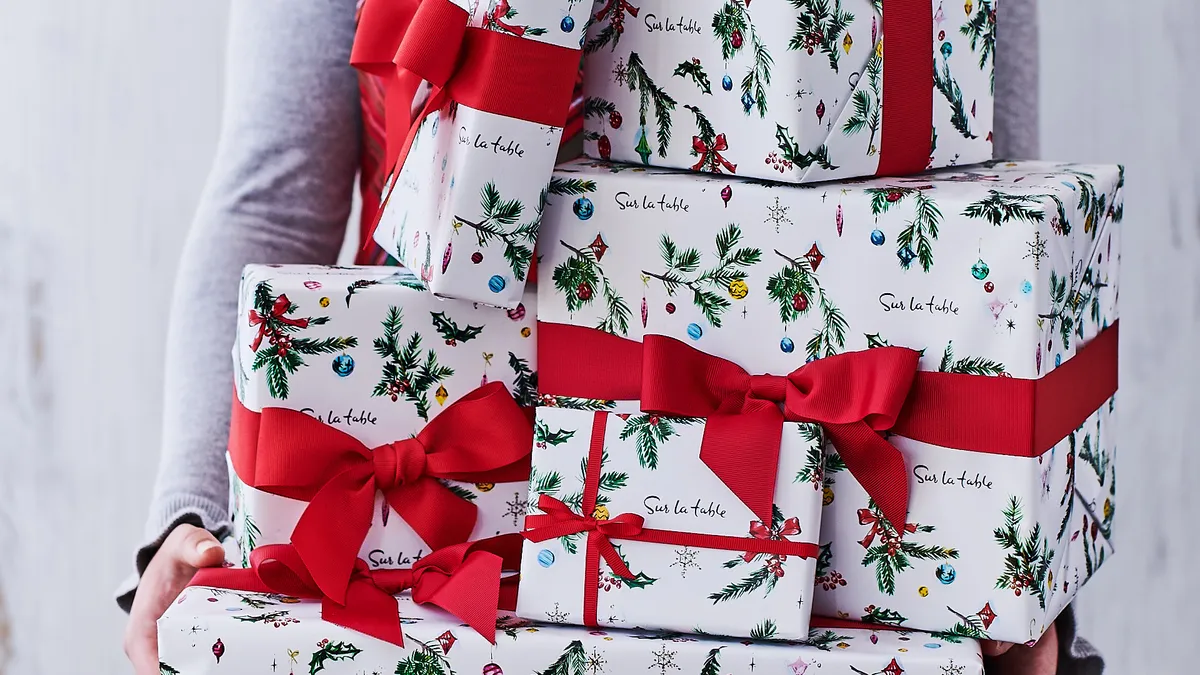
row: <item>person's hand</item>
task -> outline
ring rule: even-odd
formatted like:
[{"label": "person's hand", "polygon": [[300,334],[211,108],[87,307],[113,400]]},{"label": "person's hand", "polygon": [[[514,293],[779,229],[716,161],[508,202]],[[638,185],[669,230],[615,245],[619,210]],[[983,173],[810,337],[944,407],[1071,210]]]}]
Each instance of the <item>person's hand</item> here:
[{"label": "person's hand", "polygon": [[1034,646],[1017,645],[1012,643],[982,641],[981,646],[985,658],[986,672],[990,675],[1053,675],[1057,672],[1058,644],[1056,627],[1052,624],[1050,628]]},{"label": "person's hand", "polygon": [[141,577],[131,609],[124,640],[124,649],[138,675],[159,675],[157,621],[188,584],[199,568],[222,566],[224,559],[224,552],[219,542],[208,531],[186,524],[182,524],[174,528],[150,562]]}]

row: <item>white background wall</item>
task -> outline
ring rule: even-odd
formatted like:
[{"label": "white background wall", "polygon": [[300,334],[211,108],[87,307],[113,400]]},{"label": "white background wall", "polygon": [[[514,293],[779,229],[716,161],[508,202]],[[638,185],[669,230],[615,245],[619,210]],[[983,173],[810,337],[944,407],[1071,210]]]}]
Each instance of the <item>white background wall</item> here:
[{"label": "white background wall", "polygon": [[[109,594],[130,566],[156,466],[165,321],[176,258],[213,152],[219,120],[223,33],[228,1],[179,3],[156,0],[60,0],[49,2],[2,0],[0,15],[0,675],[127,672],[119,644],[123,621]],[[1195,421],[1200,274],[1200,181],[1196,83],[1200,60],[1200,4],[1178,0],[1050,0],[1041,5],[1043,154],[1054,159],[1125,162],[1130,170],[1124,240],[1121,476],[1117,555],[1088,587],[1080,602],[1083,630],[1103,648],[1113,673],[1175,673],[1194,660],[1194,608],[1200,601],[1200,578],[1191,568],[1200,546],[1194,523],[1200,504],[1194,485],[1200,474],[1200,460],[1184,437],[1184,423]]]}]

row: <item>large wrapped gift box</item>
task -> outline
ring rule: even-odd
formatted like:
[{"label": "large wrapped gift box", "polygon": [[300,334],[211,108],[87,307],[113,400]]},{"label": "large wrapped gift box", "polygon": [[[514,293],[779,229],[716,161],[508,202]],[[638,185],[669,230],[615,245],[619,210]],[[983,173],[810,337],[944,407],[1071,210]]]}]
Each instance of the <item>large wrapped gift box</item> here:
[{"label": "large wrapped gift box", "polygon": [[[433,96],[429,115],[418,121],[406,158],[393,146],[403,144],[405,128],[388,119],[389,160],[400,159],[388,182],[374,241],[404,266],[418,273],[434,294],[512,308],[519,304],[532,260],[545,192],[556,160],[580,60],[579,49],[588,19],[589,3],[578,0],[454,0],[470,13],[470,29],[464,41],[466,56],[447,65],[455,68],[443,96]],[[438,37],[427,48],[435,53],[454,51],[449,35]],[[555,61],[554,76],[538,70],[539,59]],[[507,53],[514,49],[533,49],[530,55],[516,58]],[[482,37],[503,36],[486,47]],[[417,40],[426,29],[413,24]],[[359,42],[372,32],[360,29]],[[401,105],[407,115],[406,103],[390,101],[388,105]]]},{"label": "large wrapped gift box", "polygon": [[[502,612],[496,619],[495,644],[444,612],[415,605],[404,595],[398,599],[404,647],[322,621],[320,603],[275,595],[230,592],[203,586],[187,589],[159,622],[160,673],[193,675],[273,672],[314,675],[397,673],[402,675],[509,674],[592,675],[645,672],[709,675],[746,672],[881,675],[982,675],[983,669],[978,644],[972,640],[952,641],[919,633],[849,629],[813,629],[809,643],[724,640],[636,630],[596,630],[528,622]],[[770,637],[770,626],[763,626],[763,637]]]},{"label": "large wrapped gift box", "polygon": [[968,0],[964,3],[929,0],[893,4],[884,11],[880,0],[797,1],[751,4],[737,0],[605,0],[598,6],[585,45],[586,153],[592,157],[782,181],[807,183],[858,176],[910,174],[928,168],[974,163],[992,158],[993,93],[998,1]]},{"label": "large wrapped gift box", "polygon": [[[528,450],[519,451],[517,444],[532,444],[530,415],[536,389],[534,295],[511,311],[434,298],[411,273],[393,267],[248,266],[243,274],[234,360],[237,383],[230,453],[234,531],[246,565],[256,546],[289,542],[298,523],[308,517],[313,547],[345,546],[344,556],[351,563],[358,556],[377,568],[407,567],[432,549],[458,542],[519,531],[525,508]],[[338,520],[322,528],[323,519],[332,509]],[[342,541],[356,531],[362,546]]]},{"label": "large wrapped gift box", "polygon": [[[792,480],[821,489],[825,506],[814,612],[946,632],[985,606],[993,616],[975,627],[994,640],[1036,639],[1102,560],[1103,545],[1068,560],[1072,541],[1112,533],[1118,274],[1123,171],[1116,167],[1000,162],[906,178],[788,187],[677,172],[577,161],[560,166],[556,177],[582,194],[550,201],[545,222],[539,308],[542,363],[542,404],[603,406],[616,399],[617,411],[692,415],[699,409],[731,416],[736,434],[721,437],[744,453],[759,425],[747,419],[753,405],[783,404],[786,419],[799,422],[810,453],[827,453],[825,467],[795,472]],[[622,343],[654,340],[654,350],[628,350]],[[873,434],[853,432],[848,423],[867,425]],[[614,380],[642,377],[640,388]]]}]

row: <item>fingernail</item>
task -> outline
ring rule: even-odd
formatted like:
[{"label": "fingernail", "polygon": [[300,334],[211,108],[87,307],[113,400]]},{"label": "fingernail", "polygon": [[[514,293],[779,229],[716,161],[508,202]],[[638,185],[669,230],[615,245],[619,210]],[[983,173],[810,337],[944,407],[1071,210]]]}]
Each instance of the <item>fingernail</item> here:
[{"label": "fingernail", "polygon": [[214,548],[218,548],[221,546],[218,542],[211,540],[203,540],[197,547],[197,552],[200,554],[204,554],[209,550]]}]

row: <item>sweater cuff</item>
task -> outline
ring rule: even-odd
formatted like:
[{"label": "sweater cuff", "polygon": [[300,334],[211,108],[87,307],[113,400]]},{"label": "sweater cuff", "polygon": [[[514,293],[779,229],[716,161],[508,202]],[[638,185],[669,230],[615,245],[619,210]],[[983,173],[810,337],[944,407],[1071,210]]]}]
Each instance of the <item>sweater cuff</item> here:
[{"label": "sweater cuff", "polygon": [[231,526],[226,507],[202,497],[184,495],[176,497],[154,506],[146,528],[147,540],[135,553],[135,572],[118,587],[115,598],[122,610],[128,612],[135,596],[140,577],[171,531],[181,524],[187,524],[207,530],[220,541],[230,534]]},{"label": "sweater cuff", "polygon": [[1076,619],[1074,615],[1073,606],[1069,606],[1056,618],[1055,627],[1057,631],[1059,652],[1057,672],[1061,675],[1101,675],[1104,669],[1104,661],[1098,651],[1088,642],[1077,635]]}]

